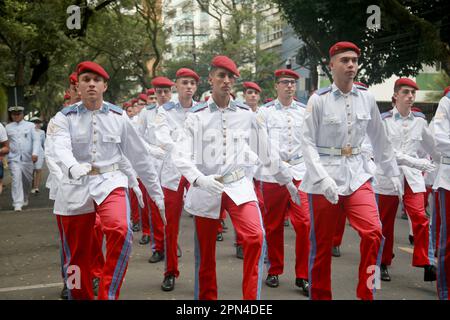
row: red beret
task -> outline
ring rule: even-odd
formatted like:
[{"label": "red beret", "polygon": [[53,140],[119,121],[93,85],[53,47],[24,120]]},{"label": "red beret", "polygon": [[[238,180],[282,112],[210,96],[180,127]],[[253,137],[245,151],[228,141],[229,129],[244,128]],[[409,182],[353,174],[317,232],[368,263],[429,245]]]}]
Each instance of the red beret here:
[{"label": "red beret", "polygon": [[85,72],[90,72],[95,73],[99,75],[105,79],[103,80],[109,80],[109,76],[107,72],[98,64],[94,62],[90,61],[85,61],[78,64],[76,70],[78,76],[81,74]]},{"label": "red beret", "polygon": [[258,84],[257,84],[253,82],[243,82],[244,89],[252,89],[260,93],[261,93],[262,90],[261,89]]},{"label": "red beret", "polygon": [[69,93],[67,92],[65,92],[64,96],[64,100],[69,100],[71,97]]},{"label": "red beret", "polygon": [[229,58],[226,56],[221,55],[214,57],[211,62],[211,66],[225,69],[233,73],[235,76],[240,77],[240,74],[238,69],[234,61],[233,61]]},{"label": "red beret", "polygon": [[450,91],[450,86],[449,86],[445,88],[444,91],[444,96],[446,96]]},{"label": "red beret", "polygon": [[147,96],[150,96],[155,95],[155,89],[153,88],[151,88],[147,90]]},{"label": "red beret", "polygon": [[147,101],[147,97],[148,98],[146,94],[142,93],[140,95],[139,93],[138,99],[141,100]]},{"label": "red beret", "polygon": [[75,85],[78,83],[78,79],[77,76],[78,78],[77,72],[73,72],[69,77],[69,80],[70,84]]},{"label": "red beret", "polygon": [[276,70],[275,73],[274,72],[276,78],[285,77],[291,77],[297,79],[300,77],[298,73],[290,69],[278,69],[280,70]]},{"label": "red beret", "polygon": [[273,101],[273,98],[268,98],[264,100],[264,103],[269,103],[269,102]]},{"label": "red beret", "polygon": [[413,107],[412,106],[411,111],[416,112],[421,112],[422,114],[422,110],[419,108],[417,107]]},{"label": "red beret", "polygon": [[190,77],[194,78],[197,82],[201,79],[200,78],[197,74],[197,73],[192,70],[188,68],[180,68],[176,73],[176,78],[186,77]]},{"label": "red beret", "polygon": [[357,85],[367,88],[369,87],[364,83],[360,82],[354,82],[355,85]]},{"label": "red beret", "polygon": [[413,88],[417,90],[419,90],[419,88],[417,84],[412,80],[407,78],[398,78],[395,83],[394,88],[401,86],[408,86]]},{"label": "red beret", "polygon": [[130,100],[130,103],[133,105],[138,102],[138,99],[136,98],[134,98]]},{"label": "red beret", "polygon": [[128,101],[123,103],[123,107],[124,109],[128,107],[131,107],[132,106],[131,102]]},{"label": "red beret", "polygon": [[329,50],[329,54],[330,58],[337,54],[338,53],[348,51],[352,51],[356,52],[359,57],[360,55],[361,50],[355,44],[351,42],[347,42],[343,41],[345,42],[338,42],[332,46],[331,46]]},{"label": "red beret", "polygon": [[171,80],[165,77],[159,76],[160,77],[155,77],[151,82],[152,86],[155,87],[172,87],[174,84]]}]

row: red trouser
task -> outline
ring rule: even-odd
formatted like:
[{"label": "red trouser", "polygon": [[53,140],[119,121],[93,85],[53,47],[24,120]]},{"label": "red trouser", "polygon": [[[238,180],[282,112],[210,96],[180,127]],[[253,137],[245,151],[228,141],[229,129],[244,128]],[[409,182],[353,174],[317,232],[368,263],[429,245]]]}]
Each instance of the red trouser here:
[{"label": "red trouser", "polygon": [[140,179],[138,179],[140,189],[143,195],[144,204],[144,208],[140,208],[137,198],[133,190],[130,187],[131,201],[132,219],[133,223],[137,223],[141,222],[142,230],[142,235],[150,235],[150,224],[149,201],[150,199],[145,187]]},{"label": "red trouser", "polygon": [[96,213],[96,217],[94,229],[93,245],[92,252],[93,259],[92,264],[92,276],[96,278],[101,278],[101,273],[104,266],[105,262],[103,251],[103,242],[104,234],[102,229],[100,217]]},{"label": "red trouser", "polygon": [[96,214],[99,216],[102,229],[106,237],[106,257],[104,266],[101,273],[98,295],[98,300],[109,299],[118,299],[122,282],[126,272],[132,245],[132,233],[130,223],[130,208],[127,195],[124,188],[117,188],[109,194],[103,202],[99,205],[95,205],[95,212],[82,215],[70,216],[57,216],[60,232],[65,261],[64,260],[65,271],[70,266],[79,266],[81,274],[81,284],[80,289],[69,290],[71,298],[78,299],[93,299],[92,285],[91,262],[94,258],[92,252],[92,244],[95,232],[94,228],[95,224]]},{"label": "red trouser", "polygon": [[[269,268],[268,273],[271,275],[279,275],[283,273],[284,265],[284,222],[286,214],[290,218],[296,234],[296,242],[295,249],[296,257],[295,270],[296,278],[308,279],[308,273],[309,238],[310,224],[308,198],[306,193],[299,191],[301,202],[300,206],[294,203],[291,198],[286,186],[282,186],[276,183],[261,182],[264,200],[264,204],[266,211],[263,215],[268,250]],[[294,181],[294,184],[298,187],[302,181]]]},{"label": "red trouser", "polygon": [[[243,299],[259,299],[262,281],[263,263],[263,254],[265,250],[264,234],[264,230],[262,226],[262,218],[256,201],[248,202],[237,206],[227,194],[223,193],[222,197],[221,210],[227,210],[237,233],[242,235],[242,244],[244,253],[242,291],[243,293]],[[216,235],[220,224],[220,220],[195,216],[195,299],[206,300],[217,300],[216,257]]]},{"label": "red trouser", "polygon": [[167,224],[165,227],[165,271],[164,276],[170,275],[179,276],[178,264],[177,249],[180,219],[183,207],[183,202],[184,190],[189,188],[189,182],[182,176],[177,191],[174,191],[163,187]]},{"label": "red trouser", "polygon": [[441,219],[439,249],[438,253],[437,274],[437,283],[438,295],[440,300],[449,300],[450,274],[450,237],[448,231],[450,224],[450,191],[441,188],[438,189],[439,195],[440,211],[440,215]]},{"label": "red trouser", "polygon": [[[414,249],[412,263],[413,266],[420,267],[431,264],[434,259],[431,255],[433,251],[429,240],[429,222],[425,214],[424,205],[424,197],[423,193],[414,193],[405,179],[405,188],[403,198],[403,203],[405,210],[411,221],[414,235]],[[382,231],[385,238],[385,244],[383,250],[382,259],[381,263],[387,265],[391,265],[393,254],[394,228],[396,214],[398,209],[399,199],[397,195],[382,195],[377,195],[378,206],[382,223]]]},{"label": "red trouser", "polygon": [[309,202],[311,217],[310,250],[309,265],[310,299],[315,300],[328,300],[332,298],[331,285],[331,254],[332,242],[337,220],[340,214],[346,214],[352,226],[358,233],[361,238],[360,246],[361,258],[359,268],[359,279],[356,296],[360,299],[373,300],[373,290],[368,283],[373,276],[374,266],[379,264],[379,258],[381,254],[382,242],[383,237],[375,197],[370,182],[366,182],[349,196],[339,196],[339,202],[335,205],[331,204],[323,195],[309,194]]},{"label": "red trouser", "polygon": [[340,213],[338,216],[338,217],[334,234],[333,239],[333,247],[338,247],[341,245],[343,237],[345,231],[345,227],[346,217],[344,213]]}]

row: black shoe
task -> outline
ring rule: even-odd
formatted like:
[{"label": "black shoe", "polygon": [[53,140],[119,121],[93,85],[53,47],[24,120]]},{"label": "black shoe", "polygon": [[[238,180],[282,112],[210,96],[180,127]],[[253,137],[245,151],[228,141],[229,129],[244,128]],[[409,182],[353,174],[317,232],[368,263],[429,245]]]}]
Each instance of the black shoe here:
[{"label": "black shoe", "polygon": [[140,238],[139,244],[144,245],[148,244],[150,241],[150,236],[148,235],[142,235],[141,240]]},{"label": "black shoe", "polygon": [[161,286],[161,289],[164,291],[170,291],[174,290],[175,282],[175,276],[173,275],[168,275],[167,277],[166,275]]},{"label": "black shoe", "polygon": [[60,295],[61,299],[66,300],[68,300],[68,289],[66,284],[64,281],[64,286],[62,290],[61,291]]},{"label": "black shoe", "polygon": [[160,251],[155,251],[151,257],[149,258],[148,262],[151,263],[156,263],[164,259],[164,253],[158,252]]},{"label": "black shoe", "polygon": [[216,240],[219,241],[223,241],[224,240],[223,235],[220,231],[217,235]]},{"label": "black shoe", "polygon": [[408,238],[410,244],[413,245],[414,245],[414,236],[413,235],[409,235]]},{"label": "black shoe", "polygon": [[296,286],[302,289],[303,293],[306,297],[309,297],[309,283],[306,279],[296,278],[295,283]]},{"label": "black shoe", "polygon": [[236,248],[236,257],[240,259],[243,259],[244,256],[243,251],[243,247],[241,245],[237,245]]},{"label": "black shoe", "polygon": [[391,278],[388,272],[387,266],[383,264],[381,264],[380,267],[380,279],[383,281],[387,281],[387,282],[391,281]]},{"label": "black shoe", "polygon": [[182,257],[182,252],[180,247],[177,243],[177,256],[178,258]]},{"label": "black shoe", "polygon": [[98,296],[98,292],[99,284],[100,279],[95,277],[94,277],[92,281],[93,285],[93,291],[95,296]]},{"label": "black shoe", "polygon": [[140,227],[138,223],[133,223],[132,227],[132,231],[135,232],[136,232],[140,231]]},{"label": "black shoe", "polygon": [[287,219],[285,220],[284,221],[284,225],[285,227],[289,227],[290,223],[289,225],[289,220]]},{"label": "black shoe", "polygon": [[333,246],[332,249],[332,256],[335,257],[340,257],[341,255],[340,251],[340,247],[338,246]]},{"label": "black shoe", "polygon": [[436,267],[432,265],[429,265],[424,267],[424,280],[425,282],[429,282],[436,281]]},{"label": "black shoe", "polygon": [[267,277],[265,282],[267,286],[272,287],[274,288],[279,286],[279,282],[278,275],[270,275],[270,273]]}]

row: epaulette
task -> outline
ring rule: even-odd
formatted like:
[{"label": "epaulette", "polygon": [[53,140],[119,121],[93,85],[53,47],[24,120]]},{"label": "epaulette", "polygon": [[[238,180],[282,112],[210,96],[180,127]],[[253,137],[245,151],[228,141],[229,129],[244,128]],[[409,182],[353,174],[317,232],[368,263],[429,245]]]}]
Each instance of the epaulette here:
[{"label": "epaulette", "polygon": [[321,88],[316,91],[315,93],[318,95],[322,95],[326,93],[331,91],[332,87],[330,86],[322,88]]},{"label": "epaulette", "polygon": [[123,109],[117,106],[112,104],[108,104],[109,108],[109,110],[120,115],[124,114],[123,113]]},{"label": "epaulette", "polygon": [[358,88],[360,90],[366,91],[369,89],[365,87],[360,85],[355,85],[357,89]]},{"label": "epaulette", "polygon": [[269,107],[274,105],[275,104],[275,100],[273,100],[261,106],[264,107]]},{"label": "epaulette", "polygon": [[391,110],[386,112],[385,112],[381,114],[381,118],[384,120],[385,119],[393,116],[393,111]]},{"label": "epaulette", "polygon": [[446,97],[450,99],[450,93],[449,91],[446,95]]},{"label": "epaulette", "polygon": [[234,101],[236,106],[242,109],[248,110],[250,109],[249,106],[248,106],[245,104],[239,101]]},{"label": "epaulette", "polygon": [[147,105],[145,108],[148,110],[153,110],[156,106],[156,104],[149,104],[151,105]]},{"label": "epaulette", "polygon": [[167,111],[172,109],[177,106],[176,105],[173,101],[172,101],[170,101],[166,103],[163,106],[163,108]]},{"label": "epaulette", "polygon": [[207,102],[203,102],[205,103],[200,103],[196,105],[190,109],[190,112],[197,112],[203,110],[208,106]]},{"label": "epaulette", "polygon": [[421,112],[416,111],[412,111],[412,112],[415,117],[419,117],[425,119],[426,121],[426,117],[425,114],[424,114]]},{"label": "epaulette", "polygon": [[71,105],[66,107],[61,110],[61,113],[65,115],[66,116],[72,113],[77,113],[77,110],[78,104],[73,104]]},{"label": "epaulette", "polygon": [[302,108],[306,108],[306,105],[302,103],[299,101],[295,101],[296,105]]}]

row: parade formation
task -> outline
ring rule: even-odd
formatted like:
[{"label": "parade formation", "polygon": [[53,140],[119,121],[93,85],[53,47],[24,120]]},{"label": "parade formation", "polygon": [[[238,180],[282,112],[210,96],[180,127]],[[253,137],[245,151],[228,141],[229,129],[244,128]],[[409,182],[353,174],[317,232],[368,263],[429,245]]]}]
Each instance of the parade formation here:
[{"label": "parade formation", "polygon": [[[102,66],[92,61],[81,61],[72,73],[68,70],[68,87],[63,108],[48,122],[45,138],[39,117],[24,121],[24,107],[9,106],[10,123],[4,129],[0,124],[0,157],[6,156],[12,179],[11,192],[14,212],[21,212],[28,202],[29,193],[39,193],[39,180],[44,159],[50,173],[46,182],[54,208],[60,243],[62,299],[118,300],[128,266],[134,232],[143,230],[138,244],[151,246],[148,263],[164,263],[161,291],[176,291],[176,281],[184,281],[178,262],[183,253],[178,240],[180,221],[183,210],[193,217],[195,267],[194,300],[218,300],[218,286],[216,271],[216,248],[228,214],[235,232],[236,256],[243,259],[241,296],[235,299],[260,300],[262,286],[279,287],[285,272],[295,272],[295,284],[303,295],[312,300],[332,300],[332,256],[338,257],[346,219],[358,235],[360,262],[353,270],[358,278],[355,297],[362,300],[374,300],[376,281],[395,281],[388,269],[393,262],[394,224],[398,206],[402,205],[410,220],[414,247],[411,265],[423,274],[423,281],[436,283],[437,299],[449,300],[450,236],[447,231],[450,219],[450,86],[445,89],[431,124],[414,105],[418,84],[409,78],[398,78],[392,90],[392,109],[381,114],[374,96],[364,84],[356,82],[361,49],[353,42],[341,41],[329,48],[329,65],[334,83],[311,94],[306,105],[296,100],[296,89],[300,74],[290,69],[273,70],[276,98],[262,105],[260,99],[262,88],[256,83],[243,80],[243,101],[234,98],[236,80],[241,76],[238,67],[230,57],[219,55],[210,60],[208,80],[212,94],[203,101],[194,101],[200,78],[194,69],[180,68],[173,80],[163,76],[153,77],[150,89],[145,89],[133,99],[119,106],[103,100],[110,76]],[[291,270],[285,267],[284,225],[287,218],[295,232],[295,267]],[[75,287],[69,278],[75,271],[80,275],[80,285]],[[433,213],[430,220],[425,213],[429,195]]]}]

